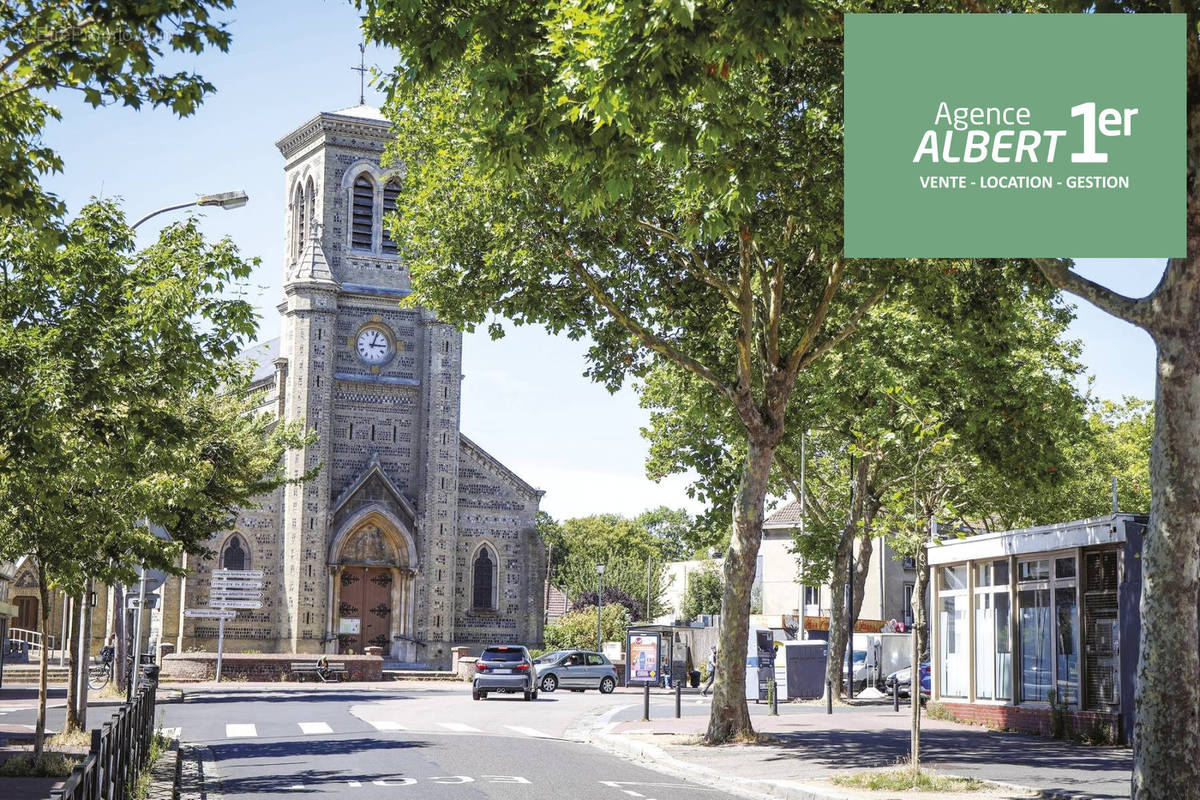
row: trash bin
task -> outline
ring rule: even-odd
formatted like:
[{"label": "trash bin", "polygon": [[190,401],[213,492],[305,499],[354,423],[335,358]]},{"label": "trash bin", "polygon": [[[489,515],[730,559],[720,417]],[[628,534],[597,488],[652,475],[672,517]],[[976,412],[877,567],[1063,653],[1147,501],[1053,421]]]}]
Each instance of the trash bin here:
[{"label": "trash bin", "polygon": [[700,674],[701,674],[699,670],[694,670],[690,672],[690,684],[691,688],[698,688],[700,684]]}]

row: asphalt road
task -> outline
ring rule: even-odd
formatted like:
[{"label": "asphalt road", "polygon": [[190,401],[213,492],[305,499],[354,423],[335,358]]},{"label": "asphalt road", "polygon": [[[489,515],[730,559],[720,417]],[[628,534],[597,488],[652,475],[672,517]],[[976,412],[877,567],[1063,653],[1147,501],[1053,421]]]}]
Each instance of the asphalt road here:
[{"label": "asphalt road", "polygon": [[[518,695],[494,695],[483,701],[471,701],[468,684],[403,685],[395,689],[367,689],[346,685],[188,690],[184,702],[162,704],[158,713],[165,728],[178,728],[181,741],[205,747],[206,774],[217,775],[223,799],[337,797],[353,800],[397,797],[514,800],[685,800],[733,798],[729,794],[648,769],[574,739],[591,725],[641,717],[641,694],[619,692],[608,696],[560,691],[527,703]],[[7,723],[32,722],[32,710],[13,709],[0,718]],[[673,714],[673,698],[656,696],[651,713]],[[107,718],[112,709],[91,708],[90,723]],[[50,710],[50,728],[60,725],[62,709]]]}]

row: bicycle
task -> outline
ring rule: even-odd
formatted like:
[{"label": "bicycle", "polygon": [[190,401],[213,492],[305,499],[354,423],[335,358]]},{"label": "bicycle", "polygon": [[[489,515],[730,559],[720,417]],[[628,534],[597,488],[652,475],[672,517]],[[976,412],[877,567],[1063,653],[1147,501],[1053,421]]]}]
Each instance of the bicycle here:
[{"label": "bicycle", "polygon": [[113,678],[114,656],[113,648],[105,647],[101,649],[99,661],[88,666],[88,687],[94,690],[99,690],[105,687]]}]

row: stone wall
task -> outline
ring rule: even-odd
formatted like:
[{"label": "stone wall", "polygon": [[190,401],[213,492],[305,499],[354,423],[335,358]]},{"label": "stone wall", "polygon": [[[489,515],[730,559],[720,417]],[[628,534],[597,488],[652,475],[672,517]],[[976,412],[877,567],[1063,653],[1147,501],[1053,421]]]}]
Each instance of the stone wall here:
[{"label": "stone wall", "polygon": [[[296,676],[291,673],[290,664],[294,661],[313,661],[312,657],[289,654],[249,654],[227,653],[223,655],[222,680],[283,681],[314,680],[313,676]],[[160,679],[164,682],[175,680],[211,680],[215,679],[216,653],[208,652],[170,654],[164,657]],[[348,680],[363,681],[377,681],[382,679],[382,658],[378,656],[329,656],[331,662],[344,663],[349,672]]]}]

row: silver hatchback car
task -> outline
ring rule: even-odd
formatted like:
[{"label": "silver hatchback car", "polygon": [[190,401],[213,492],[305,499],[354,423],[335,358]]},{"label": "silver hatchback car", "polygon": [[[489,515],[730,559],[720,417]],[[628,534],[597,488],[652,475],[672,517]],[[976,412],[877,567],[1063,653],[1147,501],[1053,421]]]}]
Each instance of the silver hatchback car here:
[{"label": "silver hatchback car", "polygon": [[596,689],[605,694],[610,693],[615,689],[618,679],[617,673],[611,662],[603,654],[587,651],[565,650],[552,652],[539,657],[535,663],[538,685],[542,691],[553,692],[560,687],[576,691],[583,691],[587,689]]},{"label": "silver hatchback car", "polygon": [[490,691],[496,691],[509,693],[522,692],[525,700],[536,700],[538,695],[537,686],[533,661],[527,649],[518,645],[485,647],[476,663],[476,672],[473,679],[472,696],[474,700],[485,699]]}]

